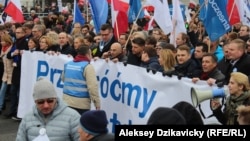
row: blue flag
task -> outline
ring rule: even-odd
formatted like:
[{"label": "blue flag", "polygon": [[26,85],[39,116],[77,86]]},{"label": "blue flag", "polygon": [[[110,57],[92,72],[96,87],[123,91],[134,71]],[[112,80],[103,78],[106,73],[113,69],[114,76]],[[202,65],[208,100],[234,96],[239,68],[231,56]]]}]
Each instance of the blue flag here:
[{"label": "blue flag", "polygon": [[74,13],[73,17],[74,15],[73,23],[81,23],[79,24],[84,25],[85,21],[85,19],[83,17],[81,12],[79,8],[76,0],[74,0]]},{"label": "blue flag", "polygon": [[108,14],[108,4],[107,0],[89,0],[89,1],[91,8],[92,18],[94,22],[94,26],[97,34],[98,32],[99,34],[100,30],[101,25],[105,24],[107,22]]},{"label": "blue flag", "polygon": [[227,13],[226,8],[227,0],[216,0],[212,1],[208,0],[206,3],[206,0],[200,0],[200,4],[201,6],[199,18],[202,20],[205,28],[211,41],[215,41],[217,40],[223,35],[231,30],[231,27],[229,22]]},{"label": "blue flag", "polygon": [[144,16],[144,11],[140,9],[142,8],[141,4],[141,0],[130,0],[129,3],[130,8],[129,6],[129,12],[128,17],[129,23],[133,23],[136,19],[138,15],[138,19],[145,17]]}]

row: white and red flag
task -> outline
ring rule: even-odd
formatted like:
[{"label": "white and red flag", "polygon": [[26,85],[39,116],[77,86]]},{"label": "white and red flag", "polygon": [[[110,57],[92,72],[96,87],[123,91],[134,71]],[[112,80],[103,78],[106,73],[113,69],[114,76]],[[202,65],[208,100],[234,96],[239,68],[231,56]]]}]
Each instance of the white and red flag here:
[{"label": "white and red flag", "polygon": [[114,34],[116,38],[117,39],[118,39],[120,34],[125,33],[128,29],[128,22],[127,9],[128,11],[127,7],[124,7],[124,1],[118,0],[111,0],[111,9],[112,21],[112,25],[114,29]]},{"label": "white and red flag", "polygon": [[24,23],[22,22],[24,22],[24,18],[21,6],[20,0],[10,0],[5,9],[4,8],[4,12],[6,12],[11,18],[12,16],[12,19],[16,22]]},{"label": "white and red flag", "polygon": [[235,0],[228,0],[227,6],[226,6],[228,17],[230,24],[231,25],[233,25],[240,22],[240,17],[237,5],[236,4]]}]

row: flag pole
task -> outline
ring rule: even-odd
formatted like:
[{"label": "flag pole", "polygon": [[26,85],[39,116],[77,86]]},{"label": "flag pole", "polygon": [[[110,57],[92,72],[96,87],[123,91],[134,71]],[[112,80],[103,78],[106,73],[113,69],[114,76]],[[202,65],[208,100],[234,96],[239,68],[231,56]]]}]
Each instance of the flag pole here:
[{"label": "flag pole", "polygon": [[229,18],[229,22],[232,16],[233,10],[235,6],[235,1],[233,1],[233,6],[230,13]]},{"label": "flag pole", "polygon": [[192,18],[192,20],[194,20],[196,16],[197,16],[201,9],[201,7],[202,9],[205,4],[205,0],[201,5],[198,10]]},{"label": "flag pole", "polygon": [[117,39],[118,40],[120,35],[119,34],[119,30],[117,22],[115,22],[116,27]]},{"label": "flag pole", "polygon": [[[233,10],[235,7],[235,1],[233,1],[233,6],[230,13],[229,18],[229,22],[232,16]],[[232,28],[231,32],[233,32],[234,28],[233,24],[232,26]]]},{"label": "flag pole", "polygon": [[[135,24],[138,19],[143,8],[143,6],[141,6],[141,7],[134,22],[133,21],[133,25]],[[133,32],[134,28],[132,28],[130,32],[127,40],[125,44],[125,48],[126,48],[129,40]],[[134,26],[132,26],[132,27],[133,27]]]},{"label": "flag pole", "polygon": [[89,11],[88,10],[88,5],[86,1],[85,2],[85,8],[87,8],[86,10],[86,14],[87,22],[89,22],[89,16],[88,18]]}]

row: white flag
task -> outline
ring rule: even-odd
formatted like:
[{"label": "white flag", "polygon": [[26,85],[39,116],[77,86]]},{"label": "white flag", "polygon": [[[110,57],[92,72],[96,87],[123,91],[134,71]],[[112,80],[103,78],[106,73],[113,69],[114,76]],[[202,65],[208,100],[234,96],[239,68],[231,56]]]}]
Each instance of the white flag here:
[{"label": "white flag", "polygon": [[173,6],[172,20],[173,26],[173,31],[171,32],[170,43],[175,44],[173,45],[177,44],[175,42],[175,40],[178,34],[182,32],[186,33],[185,23],[183,17],[180,6],[179,0],[172,0]]},{"label": "white flag", "polygon": [[248,0],[235,0],[236,5],[237,5],[240,17],[240,21],[241,21],[243,25],[247,25],[250,26],[250,1]]},{"label": "white flag", "polygon": [[154,6],[154,19],[159,26],[165,34],[169,34],[173,29],[173,25],[172,24],[170,21],[171,21],[171,17],[170,15],[169,8],[167,0],[150,0],[146,1],[151,5]]}]

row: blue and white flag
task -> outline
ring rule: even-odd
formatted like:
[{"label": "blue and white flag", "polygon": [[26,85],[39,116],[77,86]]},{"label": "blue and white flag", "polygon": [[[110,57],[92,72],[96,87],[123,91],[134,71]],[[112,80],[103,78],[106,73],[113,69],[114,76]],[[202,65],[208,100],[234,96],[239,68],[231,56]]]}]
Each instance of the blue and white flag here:
[{"label": "blue and white flag", "polygon": [[231,27],[229,22],[227,13],[226,8],[227,0],[213,0],[215,1],[207,0],[200,0],[201,9],[200,12],[199,18],[203,21],[204,25],[205,28],[211,41],[215,41],[219,39],[222,36],[231,30]]}]

